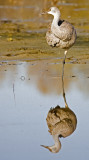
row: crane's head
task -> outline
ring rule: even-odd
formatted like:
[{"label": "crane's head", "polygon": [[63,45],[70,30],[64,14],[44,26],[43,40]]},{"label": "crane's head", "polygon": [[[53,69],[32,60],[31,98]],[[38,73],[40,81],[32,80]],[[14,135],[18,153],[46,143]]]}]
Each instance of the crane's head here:
[{"label": "crane's head", "polygon": [[55,16],[60,16],[60,12],[58,8],[56,7],[52,7],[51,6],[50,11],[47,12],[47,13],[52,15]]}]

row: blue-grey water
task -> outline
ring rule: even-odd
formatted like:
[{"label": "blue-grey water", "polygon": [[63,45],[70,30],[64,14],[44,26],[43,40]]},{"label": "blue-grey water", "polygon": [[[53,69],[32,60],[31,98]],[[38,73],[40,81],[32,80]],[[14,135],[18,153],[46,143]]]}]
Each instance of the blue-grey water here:
[{"label": "blue-grey water", "polygon": [[48,131],[48,128],[46,122],[46,117],[48,112],[51,107],[55,107],[57,105],[64,106],[64,101],[62,95],[61,73],[62,69],[62,64],[56,64],[50,63],[46,60],[40,60],[42,61],[24,62],[5,62],[1,63],[0,68],[0,160],[32,160],[46,160],[44,159],[51,160],[60,160],[58,159],[64,160],[68,159],[69,160],[73,160],[77,159],[80,160],[89,159],[89,142],[88,144],[89,136],[89,124],[88,126],[89,118],[89,64],[65,64],[65,70],[64,83],[66,95],[67,102],[69,106],[74,112],[77,118],[77,127],[74,133],[68,137],[61,139],[62,147],[59,153],[54,154],[39,145],[51,145],[54,143],[52,137]]}]

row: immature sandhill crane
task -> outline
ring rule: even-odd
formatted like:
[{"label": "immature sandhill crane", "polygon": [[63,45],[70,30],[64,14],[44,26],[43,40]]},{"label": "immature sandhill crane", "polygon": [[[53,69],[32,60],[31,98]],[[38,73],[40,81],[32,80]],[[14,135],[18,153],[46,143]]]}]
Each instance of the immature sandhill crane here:
[{"label": "immature sandhill crane", "polygon": [[60,106],[57,106],[49,111],[46,119],[50,134],[52,135],[55,143],[53,146],[47,146],[41,145],[41,146],[46,148],[50,150],[51,152],[55,153],[59,152],[60,148],[61,150],[61,145],[60,138],[63,137],[65,138],[66,137],[70,135],[75,131],[77,123],[77,119],[75,113],[69,108],[67,103],[66,100],[65,92],[64,87],[64,78],[63,80],[64,72],[64,62],[63,65],[62,78],[62,82],[63,96],[65,104],[65,108],[61,108]]},{"label": "immature sandhill crane", "polygon": [[59,47],[65,49],[64,56],[64,64],[65,62],[66,54],[68,49],[75,43],[77,36],[76,31],[73,25],[67,21],[65,20],[61,20],[60,18],[60,14],[61,16],[59,9],[55,7],[51,7],[50,9],[51,10],[46,13],[50,14],[54,16],[54,18],[52,22],[50,26],[49,24],[49,28],[46,34],[46,38],[48,45],[52,46],[53,47]]}]

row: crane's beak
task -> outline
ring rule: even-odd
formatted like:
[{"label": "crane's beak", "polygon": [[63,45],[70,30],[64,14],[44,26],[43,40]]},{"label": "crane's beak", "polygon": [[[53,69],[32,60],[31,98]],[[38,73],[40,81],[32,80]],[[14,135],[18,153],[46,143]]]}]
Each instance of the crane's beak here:
[{"label": "crane's beak", "polygon": [[45,11],[42,12],[41,15],[50,14],[51,14],[50,8],[49,10]]},{"label": "crane's beak", "polygon": [[40,145],[43,147],[47,149],[51,152],[53,151],[51,150],[50,147],[44,145]]},{"label": "crane's beak", "polygon": [[50,10],[46,13],[51,14],[52,14]]},{"label": "crane's beak", "polygon": [[44,15],[48,13],[47,11],[43,12],[42,11],[41,15]]}]

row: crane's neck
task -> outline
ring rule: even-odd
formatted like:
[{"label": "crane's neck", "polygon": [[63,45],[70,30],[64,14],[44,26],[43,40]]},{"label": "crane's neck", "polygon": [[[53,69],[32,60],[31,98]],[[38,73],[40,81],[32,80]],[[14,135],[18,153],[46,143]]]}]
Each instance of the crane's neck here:
[{"label": "crane's neck", "polygon": [[55,153],[59,152],[59,151],[61,148],[61,143],[58,137],[58,135],[53,135],[53,137],[55,144],[52,146],[50,148],[53,153]]},{"label": "crane's neck", "polygon": [[52,26],[58,26],[58,23],[60,19],[60,14],[55,14],[52,22]]},{"label": "crane's neck", "polygon": [[61,149],[61,145],[58,135],[52,135],[55,143],[54,146],[58,147],[59,148],[60,147]]}]

